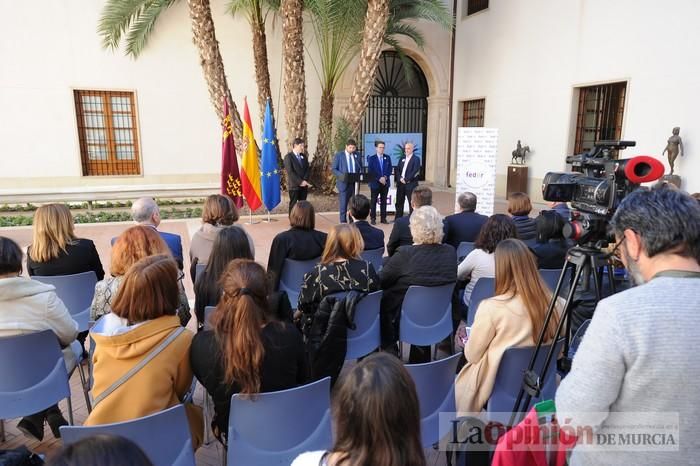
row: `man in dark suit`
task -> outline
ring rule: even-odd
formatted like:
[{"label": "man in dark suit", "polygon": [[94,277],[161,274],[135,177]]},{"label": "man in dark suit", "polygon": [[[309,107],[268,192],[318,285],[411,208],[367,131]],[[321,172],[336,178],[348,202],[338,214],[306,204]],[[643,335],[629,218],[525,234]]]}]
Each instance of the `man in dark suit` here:
[{"label": "man in dark suit", "polygon": [[460,193],[458,198],[458,202],[461,212],[445,217],[444,222],[444,228],[445,234],[442,243],[451,244],[456,250],[461,242],[474,242],[478,236],[481,228],[488,218],[488,217],[475,212],[477,204],[477,199],[476,195],[470,192]]},{"label": "man in dark suit", "polygon": [[405,200],[409,201],[410,214],[413,210],[413,206],[410,205],[413,190],[418,186],[418,182],[417,178],[420,172],[421,162],[418,156],[414,155],[414,144],[409,142],[404,145],[404,156],[400,159],[395,171],[395,180],[397,189],[396,196],[396,211],[395,218],[399,218],[403,216],[404,210],[404,204]]},{"label": "man in dark suit", "polygon": [[384,154],[385,145],[384,141],[377,140],[374,144],[376,153],[367,159],[368,184],[371,191],[370,218],[373,225],[376,223],[376,207],[378,196],[380,200],[380,213],[381,223],[388,223],[386,215],[386,208],[388,191],[390,186],[390,179],[392,172],[392,164],[390,156]]},{"label": "man in dark suit", "polygon": [[339,195],[339,215],[340,223],[347,223],[347,208],[349,199],[355,192],[355,183],[353,180],[353,175],[359,175],[362,171],[361,163],[358,155],[356,152],[357,142],[353,139],[347,139],[345,150],[335,154],[332,167],[333,172],[336,178],[336,185]]},{"label": "man in dark suit", "polygon": [[[131,211],[133,220],[140,225],[151,227],[157,231],[168,246],[171,252],[181,271],[183,268],[183,251],[181,239],[179,235],[158,230],[161,220],[159,208],[155,200],[149,197],[143,197],[136,200],[132,205]],[[115,239],[112,242],[113,245]]]},{"label": "man in dark suit", "polygon": [[308,189],[312,185],[308,182],[309,174],[309,164],[304,154],[304,141],[297,137],[293,142],[293,147],[292,151],[286,154],[283,162],[287,175],[287,182],[290,201],[289,208],[290,213],[297,201],[307,199]]},{"label": "man in dark suit", "polygon": [[364,242],[364,250],[384,249],[384,233],[381,229],[371,226],[367,221],[367,217],[370,211],[370,202],[368,198],[360,193],[351,197],[349,204],[350,212],[350,216],[355,220],[354,224],[359,230]]},{"label": "man in dark suit", "polygon": [[[409,223],[410,219],[410,215],[405,217],[401,217],[395,220],[387,245],[387,252],[389,256],[392,256],[400,246],[413,245],[413,238],[410,229]],[[419,186],[412,192],[411,203],[412,210],[424,206],[432,205],[432,192],[428,186]]]}]

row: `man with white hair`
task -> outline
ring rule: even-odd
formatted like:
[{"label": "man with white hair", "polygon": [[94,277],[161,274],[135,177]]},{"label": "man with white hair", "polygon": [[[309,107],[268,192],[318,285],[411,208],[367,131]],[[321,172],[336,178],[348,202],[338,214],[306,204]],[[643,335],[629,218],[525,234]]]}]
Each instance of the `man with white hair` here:
[{"label": "man with white hair", "polygon": [[170,249],[181,270],[183,269],[183,251],[181,237],[176,234],[160,231],[157,229],[161,221],[159,207],[153,198],[147,197],[143,197],[136,200],[132,205],[131,211],[133,220],[140,225],[149,226],[155,229],[166,243]]}]

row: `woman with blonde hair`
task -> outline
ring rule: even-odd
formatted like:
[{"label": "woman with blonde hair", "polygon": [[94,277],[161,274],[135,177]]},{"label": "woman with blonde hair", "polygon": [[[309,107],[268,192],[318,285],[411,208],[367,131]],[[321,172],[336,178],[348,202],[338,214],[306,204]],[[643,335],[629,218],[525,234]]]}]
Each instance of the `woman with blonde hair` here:
[{"label": "woman with blonde hair", "polygon": [[211,426],[215,436],[225,445],[228,428],[230,403],[232,395],[238,393],[253,395],[260,392],[277,391],[295,387],[306,382],[307,376],[306,358],[301,334],[292,323],[278,320],[273,313],[268,312],[268,290],[265,268],[249,259],[234,259],[228,265],[220,281],[222,286],[222,296],[212,317],[212,330],[205,330],[197,334],[193,340],[189,359],[195,375],[213,399],[215,410]]},{"label": "woman with blonde hair", "polygon": [[364,242],[358,229],[353,224],[338,224],[333,227],[329,233],[321,259],[320,263],[315,266],[313,270],[305,275],[299,297],[298,310],[309,316],[315,314],[321,301],[330,294],[352,290],[367,292],[377,291],[379,287],[379,278],[372,264],[361,258],[360,254],[364,249]]},{"label": "woman with blonde hair", "polygon": [[537,232],[535,220],[529,216],[532,210],[532,206],[530,198],[526,193],[520,192],[513,192],[508,198],[508,205],[507,209],[512,218],[517,230],[517,237],[523,241],[531,241],[535,240],[537,236]]},{"label": "woman with blonde hair", "polygon": [[[495,297],[480,302],[464,352],[467,362],[456,379],[456,399],[458,412],[479,412],[486,404],[491,395],[499,365],[505,350],[510,347],[534,346],[544,324],[545,316],[552,294],[538,273],[537,265],[534,255],[522,241],[515,239],[506,239],[499,243],[495,251]],[[545,344],[552,343],[555,337],[559,316],[556,312],[545,331]],[[557,309],[561,313],[563,303],[559,301]]]},{"label": "woman with blonde hair", "polygon": [[[191,239],[189,255],[192,264],[191,269],[193,281],[197,263],[207,264],[213,247],[214,242],[219,232],[224,228],[233,225],[239,218],[238,210],[232,199],[228,196],[219,194],[215,194],[208,197],[205,202],[202,215],[202,225],[199,230],[195,232]],[[249,234],[241,227],[236,226],[245,232],[252,255],[255,256],[255,250],[253,241]]]},{"label": "woman with blonde hair", "polygon": [[[110,269],[111,276],[96,283],[95,292],[91,306],[91,320],[97,320],[102,316],[111,312],[111,302],[115,297],[125,275],[134,264],[145,257],[156,255],[171,255],[170,249],[157,231],[150,227],[137,225],[125,230],[117,239],[112,247]],[[180,277],[178,281],[178,300],[177,313],[184,327],[191,317],[188,300]]]},{"label": "woman with blonde hair", "polygon": [[67,206],[63,204],[46,204],[38,208],[34,214],[32,244],[28,247],[27,262],[27,270],[30,276],[35,275],[43,276],[70,275],[90,271],[94,271],[99,281],[104,277],[104,271],[94,243],[90,240],[75,237],[73,218]]}]

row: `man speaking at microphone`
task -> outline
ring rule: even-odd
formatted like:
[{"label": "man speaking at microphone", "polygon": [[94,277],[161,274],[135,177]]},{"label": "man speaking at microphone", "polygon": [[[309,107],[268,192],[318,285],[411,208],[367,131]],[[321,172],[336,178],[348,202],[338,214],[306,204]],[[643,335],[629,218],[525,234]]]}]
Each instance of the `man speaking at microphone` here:
[{"label": "man speaking at microphone", "polygon": [[355,182],[360,180],[358,178],[361,171],[361,164],[357,153],[356,152],[357,145],[355,139],[348,139],[346,143],[345,150],[336,153],[333,162],[332,169],[336,179],[336,185],[339,195],[339,215],[340,223],[347,223],[347,208],[350,197],[355,193]]}]

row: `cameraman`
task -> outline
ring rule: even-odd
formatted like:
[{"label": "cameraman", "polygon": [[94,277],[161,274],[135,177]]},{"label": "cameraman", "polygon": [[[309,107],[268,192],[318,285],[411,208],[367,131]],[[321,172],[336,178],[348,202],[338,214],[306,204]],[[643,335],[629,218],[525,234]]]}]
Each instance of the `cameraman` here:
[{"label": "cameraman", "polygon": [[[655,190],[637,190],[624,198],[613,218],[612,226],[621,251],[622,260],[637,286],[600,301],[586,334],[574,358],[572,370],[560,385],[556,395],[557,418],[572,427],[592,427],[595,434],[592,438],[596,448],[585,450],[581,444],[572,453],[570,465],[617,464],[654,465],[695,463],[700,449],[700,393],[695,386],[700,378],[700,358],[696,353],[700,343],[700,204],[689,195],[676,190],[663,188]],[[652,445],[640,445],[610,448],[603,444],[606,433],[627,433],[632,431],[611,427],[616,424],[659,424],[651,420],[667,419],[661,413],[674,413],[680,422],[680,435],[673,438],[679,451],[662,451],[663,447]],[[677,419],[668,419],[670,425]]]}]

